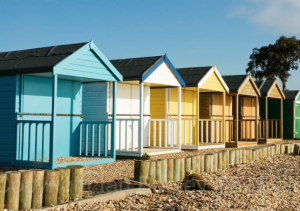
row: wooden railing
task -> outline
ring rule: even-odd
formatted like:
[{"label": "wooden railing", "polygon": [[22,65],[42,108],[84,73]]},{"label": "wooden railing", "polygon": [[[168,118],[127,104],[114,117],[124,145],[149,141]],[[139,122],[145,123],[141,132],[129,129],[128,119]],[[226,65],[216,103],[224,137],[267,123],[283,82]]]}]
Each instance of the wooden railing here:
[{"label": "wooden railing", "polygon": [[182,123],[181,127],[183,127],[183,145],[195,146],[196,144],[196,121],[198,120],[194,119],[182,119]]},{"label": "wooden railing", "polygon": [[234,124],[235,120],[225,120],[225,133],[226,137],[225,138],[226,142],[234,142]]},{"label": "wooden railing", "polygon": [[104,157],[108,157],[108,149],[110,149],[110,146],[108,146],[108,136],[111,136],[111,133],[108,132],[111,131],[112,122],[110,121],[84,121],[80,123],[80,136],[79,155],[81,156]]},{"label": "wooden railing", "polygon": [[168,148],[172,148],[176,146],[177,148],[178,140],[175,142],[176,138],[177,140],[179,138],[175,134],[177,130],[176,129],[178,120],[176,119],[150,119],[149,122],[149,146],[153,147]]},{"label": "wooden railing", "polygon": [[116,150],[119,151],[138,151],[140,143],[139,138],[139,131],[140,119],[117,119],[116,122],[116,131],[117,129],[116,138]]},{"label": "wooden railing", "polygon": [[255,141],[255,132],[256,128],[255,124],[256,120],[254,119],[239,119],[239,140],[242,141]]},{"label": "wooden railing", "polygon": [[199,138],[201,143],[222,143],[222,119],[200,119],[199,122]]},{"label": "wooden railing", "polygon": [[[280,119],[268,119],[268,138],[280,138]],[[261,119],[259,122],[258,128],[258,137],[261,139],[265,139],[265,132],[266,128],[265,119]]]},{"label": "wooden railing", "polygon": [[51,121],[26,120],[25,120],[16,120],[17,133],[16,154],[16,160],[23,161],[49,162],[50,147],[50,143],[51,135],[50,133],[52,124]]}]

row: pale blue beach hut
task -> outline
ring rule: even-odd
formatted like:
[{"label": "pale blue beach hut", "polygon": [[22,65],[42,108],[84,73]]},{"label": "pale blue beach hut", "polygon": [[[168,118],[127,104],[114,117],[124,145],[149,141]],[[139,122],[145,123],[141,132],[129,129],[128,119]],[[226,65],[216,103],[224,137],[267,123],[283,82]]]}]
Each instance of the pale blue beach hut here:
[{"label": "pale blue beach hut", "polygon": [[[52,169],[58,167],[63,167],[71,164],[88,165],[102,164],[115,161],[115,152],[116,92],[117,82],[124,80],[120,74],[92,41],[83,43],[56,46],[0,53],[0,165]],[[91,94],[82,92],[83,82],[96,82],[99,81],[112,82],[112,104],[112,119],[100,118],[91,120],[85,119],[84,112],[89,116],[89,111],[83,111],[85,99],[96,97]],[[90,158],[82,161],[82,156]]]}]

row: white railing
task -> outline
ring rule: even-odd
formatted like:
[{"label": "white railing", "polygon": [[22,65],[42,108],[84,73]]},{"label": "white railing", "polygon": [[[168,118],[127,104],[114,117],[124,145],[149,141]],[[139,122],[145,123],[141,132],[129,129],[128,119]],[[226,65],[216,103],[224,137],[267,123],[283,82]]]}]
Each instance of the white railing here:
[{"label": "white railing", "polygon": [[194,146],[196,145],[196,135],[196,119],[182,119],[183,135],[183,145],[187,145]]},{"label": "white railing", "polygon": [[173,148],[178,146],[179,141],[176,133],[176,129],[178,120],[176,119],[150,119],[149,122],[149,141],[148,145],[151,147],[169,148]]},{"label": "white railing", "polygon": [[119,151],[138,151],[140,142],[139,141],[139,133],[140,119],[117,119],[116,122],[116,150]]},{"label": "white railing", "polygon": [[200,119],[199,122],[199,138],[201,143],[222,143],[222,119],[216,119],[218,120],[210,119]]}]

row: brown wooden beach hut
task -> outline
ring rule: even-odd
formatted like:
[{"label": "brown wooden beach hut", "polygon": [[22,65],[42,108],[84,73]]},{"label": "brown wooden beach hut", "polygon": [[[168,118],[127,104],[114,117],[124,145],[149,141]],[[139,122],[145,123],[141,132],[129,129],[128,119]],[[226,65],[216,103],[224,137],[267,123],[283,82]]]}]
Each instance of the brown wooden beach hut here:
[{"label": "brown wooden beach hut", "polygon": [[226,96],[227,107],[226,109],[228,110],[226,118],[226,140],[225,147],[236,147],[250,145],[256,145],[258,142],[258,133],[259,111],[258,99],[260,96],[260,92],[253,79],[250,75],[230,75],[222,77],[229,88],[229,92]]}]

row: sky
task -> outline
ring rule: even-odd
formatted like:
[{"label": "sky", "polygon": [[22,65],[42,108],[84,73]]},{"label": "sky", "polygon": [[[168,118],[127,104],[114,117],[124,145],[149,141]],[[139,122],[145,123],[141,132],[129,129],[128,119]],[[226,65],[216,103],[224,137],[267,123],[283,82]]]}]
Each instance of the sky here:
[{"label": "sky", "polygon": [[[193,67],[215,65],[222,75],[244,74],[253,48],[267,45],[273,43],[281,36],[295,36],[300,40],[300,0],[294,0],[200,0],[72,0],[0,0],[0,52],[83,42],[93,40],[108,59],[116,59],[162,55],[166,53],[175,67]],[[291,72],[292,76],[288,80],[287,89],[299,89],[300,70]]]}]

